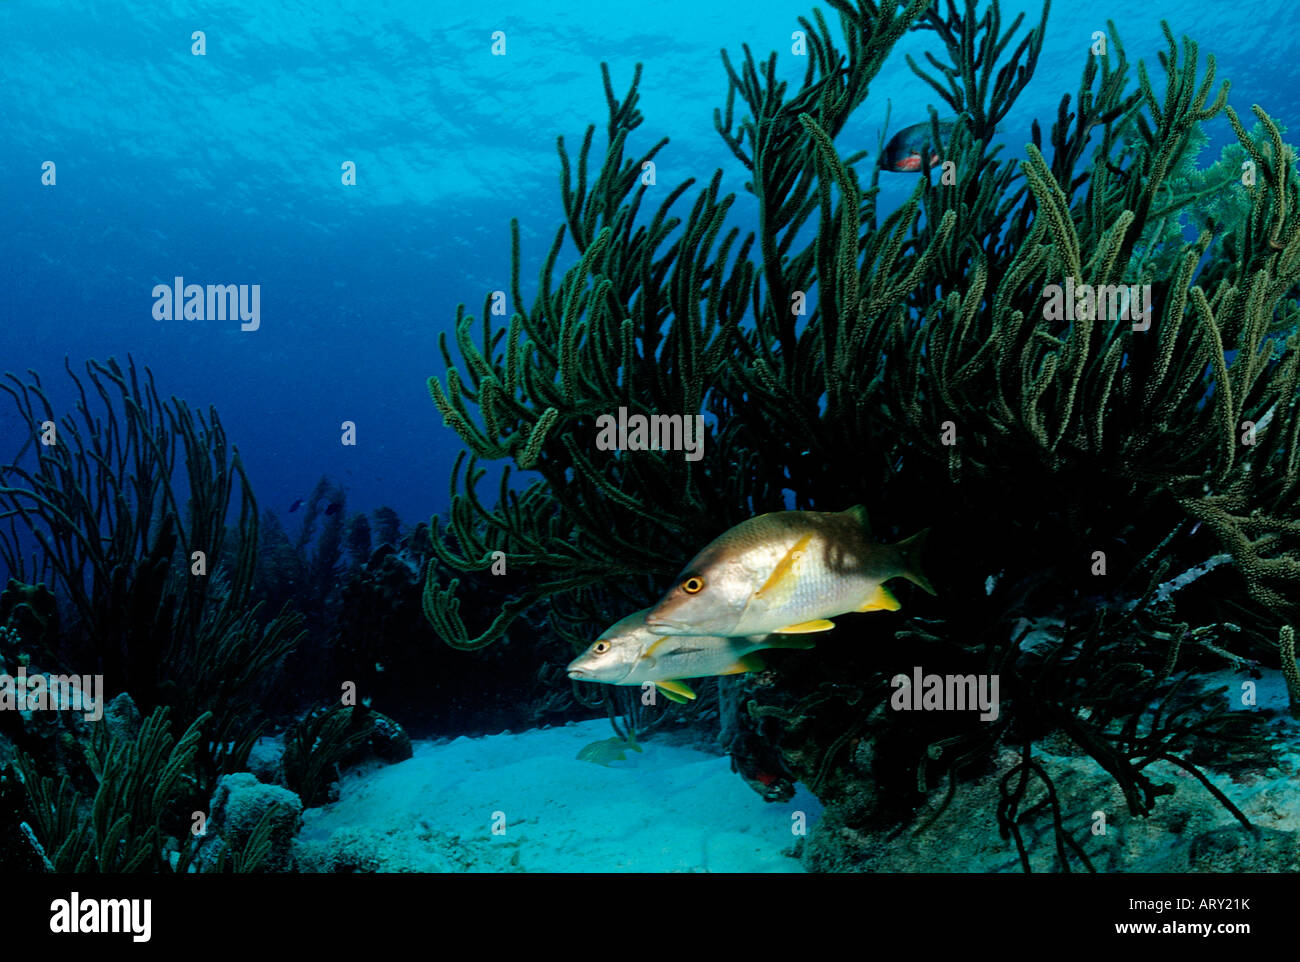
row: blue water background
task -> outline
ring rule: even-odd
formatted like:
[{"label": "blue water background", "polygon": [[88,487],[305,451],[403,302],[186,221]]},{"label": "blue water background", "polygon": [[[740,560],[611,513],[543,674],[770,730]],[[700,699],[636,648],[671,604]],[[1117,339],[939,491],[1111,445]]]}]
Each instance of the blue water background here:
[{"label": "blue water background", "polygon": [[[0,7],[0,207],[0,370],[38,369],[60,404],[72,400],[61,364],[130,353],[154,370],[161,391],[217,410],[242,454],[262,505],[283,511],[326,473],[347,486],[350,511],[391,504],[409,525],[447,507],[447,472],[461,445],[427,397],[425,379],[444,370],[436,345],[461,301],[477,316],[487,291],[509,288],[509,219],[521,219],[525,294],[530,304],[540,263],[561,220],[556,135],[576,149],[587,123],[599,123],[597,147],[603,147],[605,108],[598,63],[608,61],[621,96],[638,61],[645,63],[637,151],[668,134],[673,142],[658,158],[658,190],[724,168],[726,189],[740,191],[745,175],[712,128],[727,88],[718,50],[779,50],[782,75],[796,81],[805,62],[789,55],[791,32],[807,3],[668,1],[652,4],[499,2],[275,3],[66,4],[9,1]],[[1163,94],[1161,17],[1218,56],[1218,77],[1233,80],[1230,103],[1246,118],[1255,102],[1294,128],[1298,69],[1291,49],[1300,13],[1268,2],[1055,3],[1037,76],[1002,128],[1008,156],[1020,156],[1035,115],[1048,131],[1063,92],[1075,93],[1093,33],[1113,17],[1131,60],[1145,57]],[[938,49],[932,33],[906,36],[839,143],[840,151],[873,150],[890,101],[893,129],[923,119],[935,96],[908,71],[902,55]],[[192,284],[261,284],[261,330],[241,333],[237,321],[154,321],[152,288],[179,275]],[[0,397],[0,459],[11,459],[23,440],[6,399]],[[913,186],[912,177],[885,175],[882,206],[897,205]],[[734,222],[753,226],[753,198],[740,197]],[[1035,23],[1039,5],[1004,3],[1004,22],[1021,10]],[[1205,163],[1231,137],[1220,119]],[[358,186],[341,186],[341,163],[356,162]],[[41,164],[57,163],[57,187],[41,186]],[[191,55],[192,31],[206,31],[207,56]],[[344,420],[357,424],[357,446],[339,444]],[[495,30],[506,32],[506,56],[490,55]]]}]

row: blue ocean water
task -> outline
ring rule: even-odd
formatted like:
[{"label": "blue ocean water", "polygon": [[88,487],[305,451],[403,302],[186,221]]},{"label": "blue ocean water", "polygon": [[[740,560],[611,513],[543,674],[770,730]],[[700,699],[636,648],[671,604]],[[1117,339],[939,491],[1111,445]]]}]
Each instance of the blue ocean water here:
[{"label": "blue ocean water", "polygon": [[[718,50],[778,50],[784,76],[801,76],[803,61],[787,53],[803,2],[666,0],[649,8],[585,2],[545,5],[514,0],[478,10],[440,0],[357,4],[246,2],[151,5],[9,2],[0,7],[5,56],[0,59],[0,205],[6,213],[0,260],[0,369],[41,371],[57,402],[69,400],[61,363],[130,354],[155,372],[161,392],[217,408],[240,450],[262,505],[283,511],[324,473],[346,486],[351,511],[391,504],[408,524],[447,508],[447,473],[460,445],[427,398],[425,378],[443,371],[436,345],[460,301],[478,315],[486,292],[508,286],[510,217],[521,220],[526,297],[560,218],[556,137],[576,148],[587,124],[605,122],[599,63],[608,61],[619,94],[643,62],[641,146],[670,135],[657,175],[662,186],[723,169],[726,189],[741,191],[742,172],[712,127],[727,88]],[[1093,33],[1114,21],[1130,58],[1156,63],[1162,17],[1217,57],[1218,77],[1232,80],[1230,103],[1244,116],[1258,102],[1286,125],[1296,121],[1297,68],[1287,40],[1298,14],[1265,2],[1127,2],[1055,3],[1036,77],[1003,126],[1008,155],[1021,155],[1032,117],[1050,124],[1063,93],[1075,93]],[[840,141],[841,150],[874,149],[889,104],[892,130],[924,118],[933,94],[905,66],[937,43],[931,34],[906,36]],[[187,283],[260,285],[260,329],[245,332],[236,321],[155,320],[151,290],[178,277]],[[0,410],[0,452],[7,460],[21,441],[9,409]],[[881,203],[888,208],[911,190],[910,177],[885,177]],[[1004,20],[1038,17],[1036,3],[1003,3]],[[753,203],[743,196],[734,213],[737,223],[753,222]],[[356,422],[357,445],[340,444],[343,421]],[[1231,136],[1220,119],[1207,157]],[[341,164],[356,164],[356,186],[342,185]],[[494,30],[506,34],[506,56],[492,55]],[[206,35],[206,55],[192,54],[193,32]],[[46,161],[56,164],[56,185],[41,184]]]}]

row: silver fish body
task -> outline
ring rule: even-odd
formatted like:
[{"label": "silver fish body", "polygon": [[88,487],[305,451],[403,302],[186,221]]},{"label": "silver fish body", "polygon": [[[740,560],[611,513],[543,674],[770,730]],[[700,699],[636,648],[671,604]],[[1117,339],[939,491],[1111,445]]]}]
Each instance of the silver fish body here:
[{"label": "silver fish body", "polygon": [[619,685],[639,685],[682,679],[729,674],[750,670],[744,660],[746,656],[768,645],[766,637],[667,636],[651,632],[644,621],[649,609],[643,609],[619,621],[604,632],[587,650],[568,665],[568,675],[573,679]]},{"label": "silver fish body", "polygon": [[933,589],[920,570],[919,559],[927,531],[894,545],[872,543],[864,510],[859,507],[842,512],[785,511],[758,516],[733,527],[703,549],[684,569],[673,588],[651,609],[645,623],[652,632],[668,635],[750,636],[770,633],[822,631],[834,627],[827,618],[853,611],[896,610],[899,604],[882,584],[891,577],[905,577],[932,593]]}]

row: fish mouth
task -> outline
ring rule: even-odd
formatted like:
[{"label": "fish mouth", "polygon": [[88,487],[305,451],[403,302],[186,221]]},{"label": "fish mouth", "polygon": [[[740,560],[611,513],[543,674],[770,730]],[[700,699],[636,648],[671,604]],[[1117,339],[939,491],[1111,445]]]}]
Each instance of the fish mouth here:
[{"label": "fish mouth", "polygon": [[586,669],[579,668],[568,671],[568,677],[572,680],[582,681],[591,683],[618,684],[622,684],[621,679],[617,680],[606,677],[601,674],[600,670]]}]

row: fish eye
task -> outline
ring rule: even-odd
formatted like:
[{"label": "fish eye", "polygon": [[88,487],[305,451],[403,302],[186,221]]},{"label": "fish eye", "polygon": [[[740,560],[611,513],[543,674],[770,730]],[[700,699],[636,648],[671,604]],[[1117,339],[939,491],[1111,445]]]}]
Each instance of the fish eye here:
[{"label": "fish eye", "polygon": [[602,654],[610,650],[610,643],[602,640],[595,643],[593,646],[592,650],[594,654]]},{"label": "fish eye", "polygon": [[702,590],[704,586],[704,580],[698,576],[690,576],[681,585],[682,589],[688,594],[696,594]]}]

